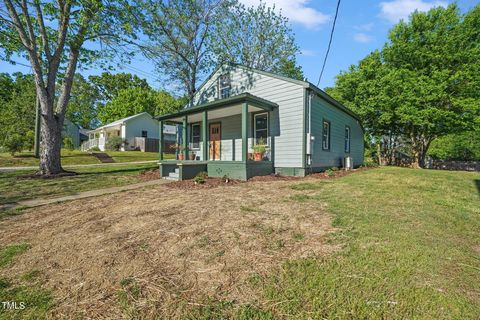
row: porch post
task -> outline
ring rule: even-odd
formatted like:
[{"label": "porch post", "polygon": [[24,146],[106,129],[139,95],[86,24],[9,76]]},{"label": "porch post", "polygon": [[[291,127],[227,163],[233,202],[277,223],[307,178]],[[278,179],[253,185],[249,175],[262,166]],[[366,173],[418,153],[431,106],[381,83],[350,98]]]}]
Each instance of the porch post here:
[{"label": "porch post", "polygon": [[182,144],[183,150],[182,152],[184,156],[184,160],[186,160],[188,159],[187,140],[187,131],[188,121],[188,117],[186,114],[183,118],[183,126],[182,131],[183,129],[182,136]]},{"label": "porch post", "polygon": [[162,160],[163,160],[163,153],[164,137],[163,128],[164,128],[162,119],[161,121],[160,119],[159,124],[159,159]]},{"label": "porch post", "polygon": [[246,162],[248,158],[248,104],[246,101],[242,106],[242,112],[241,116],[242,120],[242,162]]},{"label": "porch post", "polygon": [[268,114],[268,130],[267,134],[270,139],[270,161],[272,161],[273,163],[274,155],[274,137],[272,134],[272,115],[273,111],[269,111]]},{"label": "porch post", "polygon": [[208,119],[208,115],[207,111],[203,111],[202,116],[202,134],[203,154],[203,161],[207,161],[208,159],[208,139],[209,141],[208,134],[208,130],[207,125]]}]

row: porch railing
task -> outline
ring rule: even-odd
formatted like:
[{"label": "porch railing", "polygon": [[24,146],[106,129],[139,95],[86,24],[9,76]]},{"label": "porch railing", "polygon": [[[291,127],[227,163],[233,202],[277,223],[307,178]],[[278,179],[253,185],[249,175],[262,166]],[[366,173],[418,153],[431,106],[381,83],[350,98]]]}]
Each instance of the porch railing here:
[{"label": "porch railing", "polygon": [[92,148],[94,147],[98,147],[99,143],[98,138],[94,138],[96,139],[91,139],[82,143],[81,148],[82,151],[87,151]]},{"label": "porch railing", "polygon": [[92,148],[97,147],[101,149],[102,150],[104,149],[106,141],[106,138],[104,137],[99,137],[101,138],[97,138],[91,139],[82,143],[81,148],[82,151],[87,151]]}]

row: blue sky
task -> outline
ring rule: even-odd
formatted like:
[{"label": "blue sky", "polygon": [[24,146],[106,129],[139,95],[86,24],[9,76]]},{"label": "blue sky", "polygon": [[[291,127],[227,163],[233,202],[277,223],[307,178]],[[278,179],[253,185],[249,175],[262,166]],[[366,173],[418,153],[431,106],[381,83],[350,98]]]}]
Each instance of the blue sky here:
[{"label": "blue sky", "polygon": [[[335,33],[330,53],[322,79],[320,89],[334,84],[335,77],[340,71],[348,69],[351,64],[355,64],[370,52],[383,46],[386,41],[389,29],[402,18],[407,18],[409,14],[415,10],[425,11],[434,6],[445,6],[455,1],[441,0],[386,0],[382,1],[368,0],[343,0],[340,6]],[[269,6],[273,5],[289,19],[301,52],[297,59],[304,71],[305,77],[316,85],[327,46],[337,0],[264,0]],[[161,88],[172,89],[167,84],[157,80],[157,73],[150,62],[138,57],[121,71],[133,73],[147,80],[155,88]],[[4,62],[0,62],[0,72],[11,72],[20,71],[25,73],[30,72],[30,68],[18,65],[14,66]],[[456,1],[462,11],[466,12],[480,2],[476,0],[461,0]],[[84,75],[99,74],[103,70],[95,69],[81,71]],[[260,0],[239,0],[247,5],[257,5]]]}]

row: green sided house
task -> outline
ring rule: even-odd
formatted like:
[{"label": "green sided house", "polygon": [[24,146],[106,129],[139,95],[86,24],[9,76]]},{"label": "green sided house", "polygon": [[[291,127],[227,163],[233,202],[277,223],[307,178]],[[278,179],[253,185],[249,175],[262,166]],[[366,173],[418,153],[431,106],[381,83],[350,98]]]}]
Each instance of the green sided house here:
[{"label": "green sided house", "polygon": [[[330,167],[357,167],[363,164],[363,129],[356,115],[324,92],[309,82],[296,80],[235,64],[225,64],[216,69],[212,75],[204,82],[185,108],[178,112],[158,117],[160,128],[160,170],[162,177],[174,180],[190,179],[200,172],[207,171],[209,176],[246,180],[254,176],[273,174],[303,176],[313,172],[322,171]],[[178,147],[172,160],[166,160],[166,151],[164,147],[163,126],[174,124],[178,126]]]}]

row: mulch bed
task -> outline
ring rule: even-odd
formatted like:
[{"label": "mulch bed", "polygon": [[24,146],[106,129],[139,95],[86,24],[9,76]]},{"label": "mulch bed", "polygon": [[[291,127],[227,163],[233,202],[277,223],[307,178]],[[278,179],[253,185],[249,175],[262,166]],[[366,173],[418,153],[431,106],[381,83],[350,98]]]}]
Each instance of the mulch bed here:
[{"label": "mulch bed", "polygon": [[273,174],[269,175],[263,176],[257,176],[253,177],[248,180],[250,182],[254,182],[259,181],[257,182],[270,181],[294,181],[302,179],[302,177],[288,176],[284,176]]},{"label": "mulch bed", "polygon": [[[272,174],[265,176],[257,176],[250,178],[247,182],[258,182],[281,181],[298,181],[306,178],[315,179],[330,179],[344,176],[361,171],[368,170],[369,168],[364,167],[348,171],[341,170],[333,171],[333,174],[329,175],[325,172],[309,174],[305,177],[284,176]],[[177,181],[164,185],[167,187],[177,189],[198,189],[213,188],[221,186],[229,186],[242,183],[246,183],[245,181],[230,179],[226,183],[224,178],[214,178],[206,177],[204,184],[196,183],[192,180]],[[159,169],[150,169],[142,171],[139,175],[141,180],[146,181],[161,179]]]},{"label": "mulch bed", "polygon": [[193,180],[189,180],[177,181],[169,183],[164,186],[176,189],[191,189],[193,188],[198,189],[213,188],[221,186],[231,186],[240,184],[246,182],[240,180],[228,179],[228,183],[224,178],[212,178],[206,177],[203,184],[197,183],[196,185]]}]

